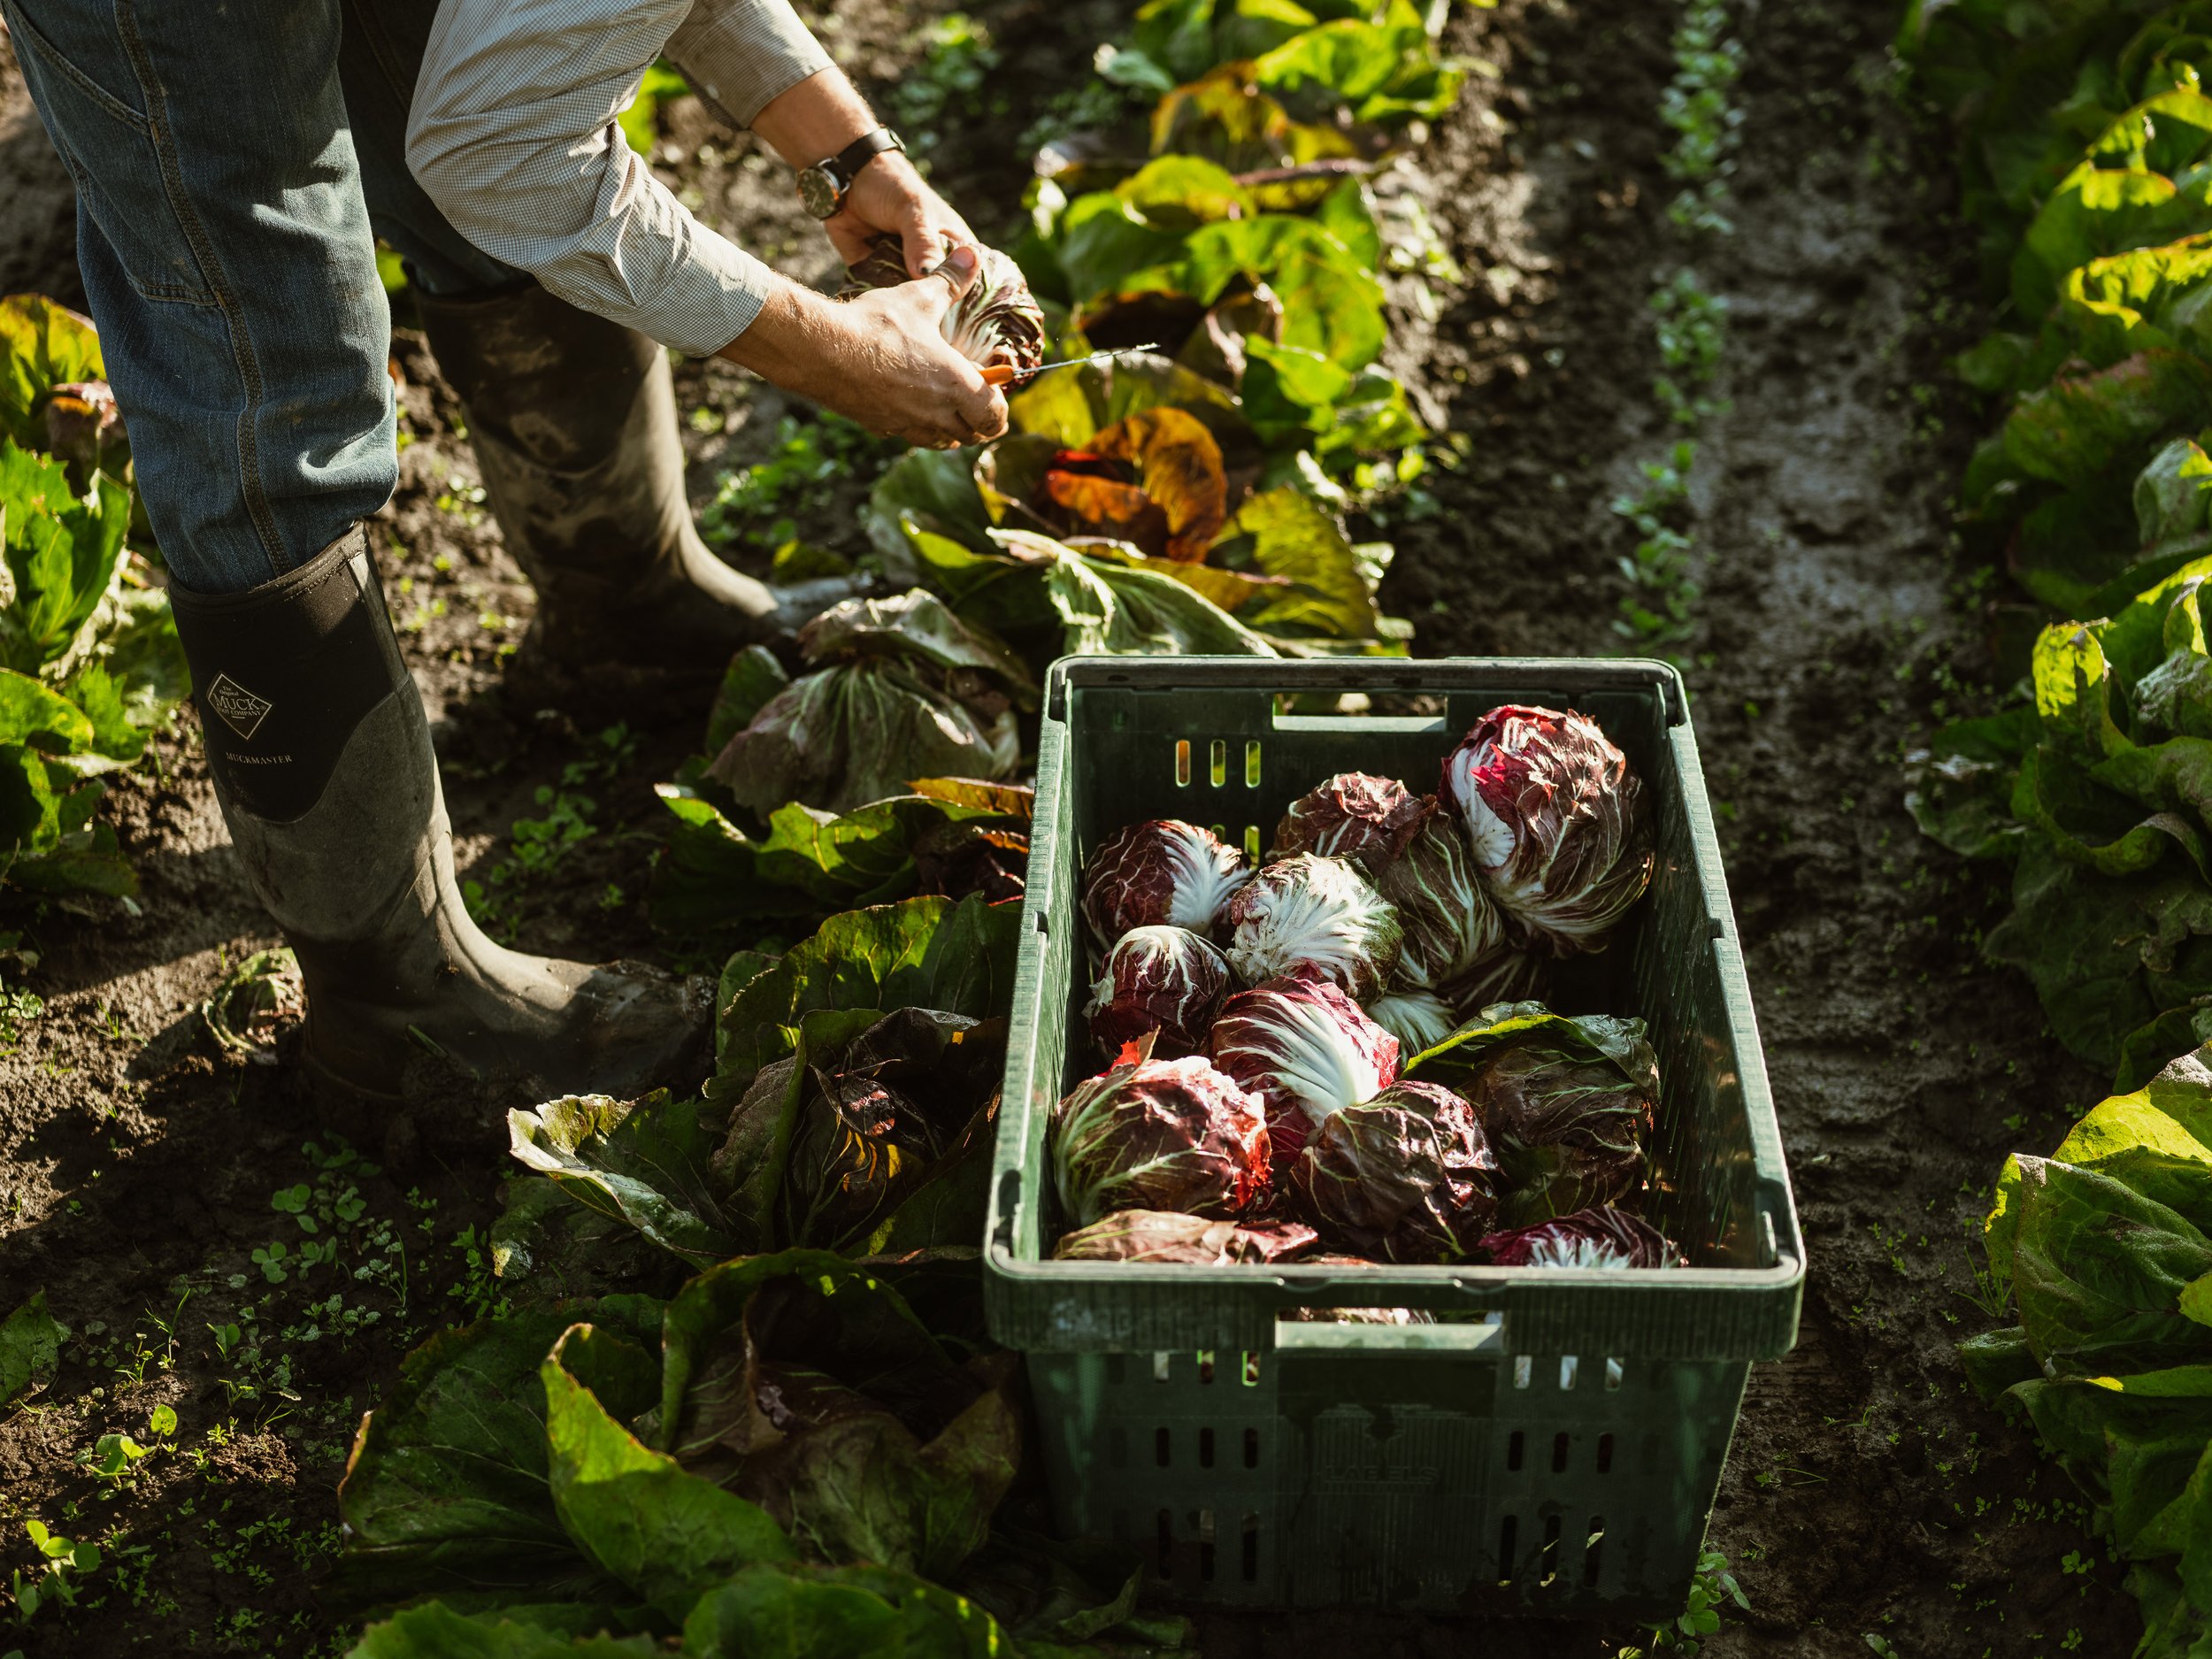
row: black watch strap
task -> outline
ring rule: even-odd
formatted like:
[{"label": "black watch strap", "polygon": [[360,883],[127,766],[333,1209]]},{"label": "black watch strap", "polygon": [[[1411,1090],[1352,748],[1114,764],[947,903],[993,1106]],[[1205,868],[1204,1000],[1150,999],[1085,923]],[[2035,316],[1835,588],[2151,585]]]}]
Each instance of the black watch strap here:
[{"label": "black watch strap", "polygon": [[839,152],[826,165],[835,169],[841,188],[848,187],[862,167],[877,155],[888,150],[903,150],[905,147],[899,136],[888,127],[879,127],[856,139]]}]

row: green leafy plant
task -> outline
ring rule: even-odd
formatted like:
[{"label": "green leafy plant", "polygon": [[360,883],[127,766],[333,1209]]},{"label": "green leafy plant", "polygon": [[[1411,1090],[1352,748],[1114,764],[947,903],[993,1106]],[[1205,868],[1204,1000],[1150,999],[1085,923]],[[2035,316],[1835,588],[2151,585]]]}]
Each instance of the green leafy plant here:
[{"label": "green leafy plant", "polygon": [[27,1625],[42,1607],[50,1605],[66,1609],[75,1606],[84,1578],[98,1569],[104,1557],[98,1546],[90,1540],[74,1541],[51,1532],[42,1522],[35,1518],[25,1521],[25,1531],[40,1560],[30,1576],[17,1569],[11,1573],[11,1594],[15,1602],[18,1625]]},{"label": "green leafy plant", "polygon": [[2015,1155],[2001,1171],[1985,1231],[1991,1276],[2015,1295],[2019,1324],[1967,1340],[1961,1351],[1976,1387],[2025,1417],[2043,1444],[2092,1501],[2093,1525],[2129,1565],[2127,1585],[2143,1608],[2145,1659],[2178,1659],[2200,1637],[2212,1614],[2202,1594],[2207,1503],[2212,1501],[2212,1234],[2211,1048],[2173,1061],[2139,1089],[2108,1099],[2088,1113],[2049,1158]]},{"label": "green leafy plant", "polygon": [[[496,1318],[437,1338],[409,1357],[399,1388],[366,1421],[340,1495],[349,1542],[335,1580],[338,1595],[361,1609],[417,1602],[365,1632],[355,1659],[476,1652],[572,1652],[577,1637],[601,1632],[595,1651],[860,1655],[887,1651],[1007,1652],[1012,1636],[1073,1640],[1113,1631],[1132,1615],[1137,1565],[1118,1559],[1084,1597],[1025,1597],[1002,1544],[986,1544],[991,1517],[1014,1475],[1021,1440],[1006,1357],[964,1360],[931,1334],[889,1279],[830,1253],[796,1251],[729,1262],[693,1278],[667,1302],[628,1295]],[[987,1564],[972,1592],[941,1587],[918,1575],[960,1580],[971,1563]],[[793,1408],[772,1427],[752,1407],[756,1398],[787,1399]]]},{"label": "green leafy plant", "polygon": [[[110,826],[94,821],[103,773],[134,764],[187,688],[187,675],[165,598],[125,551],[134,507],[126,455],[101,448],[96,424],[88,448],[72,440],[62,415],[80,386],[100,380],[99,346],[88,323],[47,300],[19,295],[0,301],[0,879],[33,891],[134,895],[136,881]],[[100,384],[101,409],[112,412],[112,398]],[[49,452],[58,437],[71,458]]]}]

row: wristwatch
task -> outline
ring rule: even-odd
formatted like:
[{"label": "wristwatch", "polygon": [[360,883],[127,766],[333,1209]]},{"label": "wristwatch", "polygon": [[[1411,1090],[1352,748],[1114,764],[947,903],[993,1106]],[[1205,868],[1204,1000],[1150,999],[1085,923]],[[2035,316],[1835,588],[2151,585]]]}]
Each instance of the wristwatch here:
[{"label": "wristwatch", "polygon": [[826,220],[841,212],[856,174],[875,155],[890,150],[904,151],[905,146],[897,134],[887,127],[879,127],[858,138],[835,155],[799,171],[795,179],[803,206],[815,219]]}]

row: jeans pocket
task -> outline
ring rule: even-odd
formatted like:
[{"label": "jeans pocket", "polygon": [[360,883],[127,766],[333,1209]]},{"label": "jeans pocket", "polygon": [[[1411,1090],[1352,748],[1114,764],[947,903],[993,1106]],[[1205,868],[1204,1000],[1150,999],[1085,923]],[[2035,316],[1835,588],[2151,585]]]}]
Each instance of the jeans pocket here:
[{"label": "jeans pocket", "polygon": [[59,156],[76,185],[81,211],[108,243],[134,288],[146,299],[212,305],[216,300],[169,194],[179,170],[143,109],[109,88],[121,83],[139,91],[119,41],[104,41],[114,70],[105,83],[84,66],[87,52],[71,56],[27,16],[22,0],[0,0],[0,7],[18,46],[18,62]]}]

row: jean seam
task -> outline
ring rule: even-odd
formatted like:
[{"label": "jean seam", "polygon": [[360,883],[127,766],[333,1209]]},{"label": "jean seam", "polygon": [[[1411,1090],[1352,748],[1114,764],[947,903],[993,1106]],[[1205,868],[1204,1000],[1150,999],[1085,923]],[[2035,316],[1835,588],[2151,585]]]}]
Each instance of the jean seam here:
[{"label": "jean seam", "polygon": [[274,571],[281,574],[292,567],[259,475],[256,420],[265,396],[261,372],[236,296],[228,284],[211,242],[192,204],[166,117],[165,92],[155,73],[136,23],[134,0],[113,0],[117,32],[147,104],[147,120],[166,196],[216,304],[223,311],[233,355],[245,389],[245,406],[239,418],[236,437],[241,465],[241,488],[245,506]]},{"label": "jean seam", "polygon": [[64,77],[107,113],[144,134],[151,132],[150,118],[114,96],[85,73],[41,33],[19,7],[8,7],[12,27],[50,69]]}]

